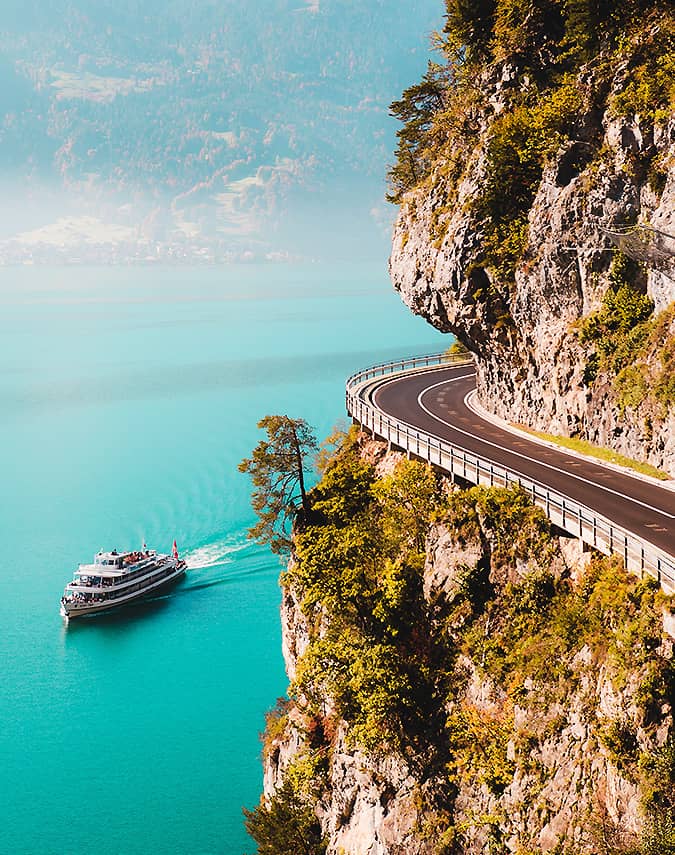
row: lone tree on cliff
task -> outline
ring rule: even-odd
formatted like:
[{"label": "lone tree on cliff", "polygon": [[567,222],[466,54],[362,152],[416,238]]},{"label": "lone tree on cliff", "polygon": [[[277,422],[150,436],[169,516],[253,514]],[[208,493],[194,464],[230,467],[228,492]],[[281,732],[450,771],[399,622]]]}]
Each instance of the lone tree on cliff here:
[{"label": "lone tree on cliff", "polygon": [[253,483],[252,506],[259,519],[255,525],[248,530],[248,538],[268,544],[276,554],[290,549],[289,523],[300,509],[306,515],[310,510],[305,484],[304,466],[309,456],[318,450],[318,444],[312,429],[303,419],[293,419],[287,416],[269,415],[258,422],[257,426],[267,432],[267,439],[259,441],[250,458],[245,458],[239,465],[239,471],[250,474]]}]

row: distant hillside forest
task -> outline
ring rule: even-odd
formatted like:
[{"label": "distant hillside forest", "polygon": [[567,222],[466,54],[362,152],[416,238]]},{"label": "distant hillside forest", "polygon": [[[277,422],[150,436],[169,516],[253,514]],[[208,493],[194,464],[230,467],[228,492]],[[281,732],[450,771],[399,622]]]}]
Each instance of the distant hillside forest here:
[{"label": "distant hillside forest", "polygon": [[8,0],[0,22],[0,175],[24,188],[58,187],[118,215],[124,205],[133,205],[137,223],[156,212],[144,227],[150,231],[176,228],[199,235],[215,229],[242,239],[260,238],[261,225],[277,220],[289,201],[316,205],[319,192],[355,193],[357,209],[368,212],[383,199],[383,176],[393,148],[395,126],[388,114],[388,103],[418,76],[426,64],[430,32],[442,23],[438,0],[423,0],[413,8],[404,3],[394,16],[383,0],[315,0],[267,0],[246,4],[197,0],[99,2],[95,0],[63,0],[48,4]]}]

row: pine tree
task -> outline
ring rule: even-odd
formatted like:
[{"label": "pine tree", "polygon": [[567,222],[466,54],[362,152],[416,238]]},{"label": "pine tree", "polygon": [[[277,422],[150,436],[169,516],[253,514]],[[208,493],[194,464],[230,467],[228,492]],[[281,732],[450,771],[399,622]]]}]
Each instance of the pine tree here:
[{"label": "pine tree", "polygon": [[467,59],[479,59],[488,57],[494,22],[496,6],[496,0],[446,0],[446,22],[444,31],[454,51],[463,50]]},{"label": "pine tree", "polygon": [[396,153],[396,162],[389,172],[390,192],[387,197],[391,202],[398,203],[405,192],[415,186],[425,176],[428,166],[425,162],[424,150],[434,115],[444,108],[444,94],[450,78],[450,70],[429,61],[427,72],[423,77],[421,82],[406,89],[400,99],[390,105],[390,114],[405,124],[397,132],[398,143]]},{"label": "pine tree", "polygon": [[323,855],[327,849],[321,834],[321,828],[316,816],[306,800],[293,790],[289,782],[284,782],[267,803],[262,803],[252,811],[244,809],[246,829],[258,846],[258,855]]},{"label": "pine tree", "polygon": [[318,450],[317,441],[311,428],[303,419],[293,419],[284,415],[268,415],[258,422],[258,427],[267,431],[267,439],[259,441],[250,458],[245,458],[239,465],[239,471],[250,474],[253,483],[252,506],[259,520],[248,532],[249,538],[268,545],[275,553],[286,552],[290,548],[289,525],[300,509],[306,516],[310,509],[305,482],[304,466],[308,456]]}]

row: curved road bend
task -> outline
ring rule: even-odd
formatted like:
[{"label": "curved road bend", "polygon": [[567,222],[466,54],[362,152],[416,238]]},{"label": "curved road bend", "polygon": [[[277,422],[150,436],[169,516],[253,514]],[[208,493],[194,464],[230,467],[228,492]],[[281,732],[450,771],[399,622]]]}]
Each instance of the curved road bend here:
[{"label": "curved road bend", "polygon": [[675,557],[675,492],[640,479],[523,438],[481,418],[466,405],[465,398],[475,387],[475,373],[469,365],[427,371],[378,383],[370,395],[378,409],[408,425],[451,443],[458,448],[477,454],[551,488],[581,503],[669,554]]}]

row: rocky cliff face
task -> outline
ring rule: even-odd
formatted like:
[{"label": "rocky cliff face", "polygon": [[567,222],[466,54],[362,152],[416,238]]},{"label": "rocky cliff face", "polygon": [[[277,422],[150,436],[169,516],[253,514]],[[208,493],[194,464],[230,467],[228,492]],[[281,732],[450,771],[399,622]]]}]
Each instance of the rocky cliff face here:
[{"label": "rocky cliff face", "polygon": [[[500,855],[662,855],[675,847],[675,780],[673,631],[675,604],[648,581],[628,577],[619,562],[582,552],[576,541],[561,537],[518,490],[457,488],[435,472],[351,431],[312,493],[313,511],[294,532],[295,554],[283,579],[282,626],[290,699],[269,716],[265,742],[265,792],[252,824],[269,855]],[[391,108],[405,121],[391,183],[400,206],[389,270],[407,306],[442,330],[453,332],[475,355],[482,404],[504,418],[556,433],[578,434],[675,472],[675,238],[675,92],[675,19],[653,0],[601,5],[542,0],[448,3],[447,50],[456,60],[451,72],[435,66]],[[602,13],[611,32],[598,33]],[[619,234],[639,222],[643,231]]]},{"label": "rocky cliff face", "polygon": [[[428,632],[442,644],[433,654],[419,638],[414,643],[424,665],[447,671],[447,682],[430,684],[437,696],[427,709],[425,722],[395,745],[383,724],[379,747],[361,745],[351,716],[322,684],[319,705],[298,688],[298,676],[315,646],[331,635],[331,608],[308,609],[298,557],[285,576],[282,612],[283,646],[288,673],[295,685],[294,698],[269,727],[265,750],[265,804],[270,809],[285,783],[292,780],[318,819],[326,848],[311,849],[333,855],[414,855],[501,853],[636,853],[640,842],[661,833],[649,806],[673,798],[672,740],[673,644],[660,619],[670,608],[659,593],[642,591],[615,566],[609,581],[574,541],[541,535],[534,516],[512,517],[502,493],[457,492],[426,530],[425,561],[420,570],[421,612],[410,606],[410,622],[427,624]],[[377,481],[395,471],[402,458],[378,443],[361,441],[359,454],[376,463]],[[605,614],[592,634],[582,630],[584,601]],[[510,524],[527,533],[515,553],[503,538]],[[324,648],[320,649],[323,675],[336,666]],[[345,680],[356,680],[359,663],[347,662]],[[379,692],[377,678],[369,691]]]},{"label": "rocky cliff face", "polygon": [[[497,123],[512,111],[528,85],[528,73],[512,61],[489,66],[478,83],[484,99],[474,113],[474,131],[470,142],[457,140],[466,151],[461,168],[448,180],[447,148],[453,146],[451,133],[426,181],[404,195],[394,233],[390,269],[393,282],[407,306],[441,330],[454,333],[477,357],[479,397],[484,405],[506,419],[552,433],[578,435],[656,465],[675,475],[675,414],[670,400],[658,406],[643,395],[620,397],[613,373],[600,370],[592,382],[588,377],[589,348],[574,331],[578,321],[598,309],[610,285],[615,246],[603,229],[637,222],[674,237],[660,237],[668,251],[655,260],[643,246],[638,248],[645,263],[634,274],[633,285],[652,299],[658,315],[675,301],[675,116],[663,110],[659,118],[616,108],[640,58],[628,54],[604,77],[597,70],[598,60],[579,68],[573,85],[583,104],[576,111],[572,128],[564,135],[557,150],[547,157],[526,215],[526,234],[511,277],[498,272],[486,260],[485,243],[489,225],[479,203],[489,176],[489,148]],[[672,312],[668,320],[671,344],[675,327]],[[644,358],[659,361],[656,351]],[[649,371],[645,363],[639,370],[644,377]]]}]

